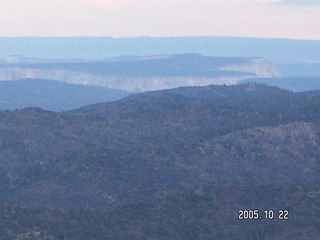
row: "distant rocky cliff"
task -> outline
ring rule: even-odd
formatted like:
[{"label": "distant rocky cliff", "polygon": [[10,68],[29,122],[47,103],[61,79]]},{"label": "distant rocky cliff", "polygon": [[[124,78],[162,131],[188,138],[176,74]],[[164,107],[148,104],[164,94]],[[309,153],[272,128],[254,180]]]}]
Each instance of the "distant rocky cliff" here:
[{"label": "distant rocky cliff", "polygon": [[226,58],[206,57],[195,54],[184,54],[179,55],[143,58],[132,61],[119,61],[113,62],[109,61],[91,62],[44,63],[5,63],[0,66],[0,80],[15,80],[28,78],[47,79],[56,80],[71,83],[102,86],[110,88],[138,92],[174,88],[182,86],[203,86],[213,84],[235,84],[244,79],[253,78],[262,78],[279,76],[277,70],[267,59],[261,58]]}]

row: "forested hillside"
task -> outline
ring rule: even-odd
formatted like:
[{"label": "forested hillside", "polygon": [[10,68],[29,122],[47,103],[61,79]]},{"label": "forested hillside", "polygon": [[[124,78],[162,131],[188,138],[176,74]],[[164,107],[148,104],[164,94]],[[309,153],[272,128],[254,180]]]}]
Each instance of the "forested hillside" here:
[{"label": "forested hillside", "polygon": [[[319,218],[320,122],[320,96],[318,92],[295,93],[264,85],[251,83],[233,86],[188,87],[133,95],[115,102],[97,104],[63,113],[56,113],[33,108],[16,111],[0,111],[0,193],[3,200],[0,209],[5,213],[0,228],[5,230],[5,239],[174,239],[289,239],[319,239]],[[239,209],[258,209],[262,212],[269,209],[289,211],[290,220],[238,220]]]}]

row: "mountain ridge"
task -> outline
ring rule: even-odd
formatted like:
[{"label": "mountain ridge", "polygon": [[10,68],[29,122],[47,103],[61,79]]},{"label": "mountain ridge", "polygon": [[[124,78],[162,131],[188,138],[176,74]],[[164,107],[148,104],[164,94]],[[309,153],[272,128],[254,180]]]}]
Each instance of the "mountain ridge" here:
[{"label": "mountain ridge", "polygon": [[[83,206],[117,204],[133,199],[143,197],[146,191],[152,193],[178,188],[182,186],[195,186],[204,180],[217,181],[237,181],[245,184],[248,180],[240,169],[232,168],[228,169],[228,164],[237,166],[237,161],[247,157],[242,153],[248,151],[233,140],[254,137],[257,142],[243,141],[245,145],[254,149],[262,144],[276,145],[276,132],[269,138],[259,130],[248,131],[257,127],[274,128],[278,127],[298,144],[308,144],[313,153],[318,153],[308,130],[316,134],[318,127],[304,127],[306,123],[318,124],[319,114],[318,108],[320,95],[299,95],[276,88],[255,84],[248,84],[240,86],[214,86],[199,88],[190,88],[199,95],[208,88],[215,90],[212,99],[181,96],[169,93],[179,90],[172,90],[144,93],[111,103],[98,104],[61,114],[48,112],[33,108],[14,112],[0,112],[2,153],[0,159],[4,160],[3,171],[5,186],[10,186],[11,192],[8,196],[13,199],[24,199],[30,204],[43,204],[53,207],[78,205]],[[301,159],[299,154],[295,155],[285,148],[287,142],[278,140],[283,147],[283,151],[275,149],[279,156],[292,157],[294,162],[293,166],[299,166]],[[302,182],[303,177],[287,175],[279,182]],[[259,149],[261,161],[268,162],[268,151],[269,147]],[[313,165],[314,155],[307,154],[311,170],[316,171],[317,167]],[[272,173],[272,166],[266,169],[261,169],[266,180]],[[317,181],[316,175],[301,173],[310,182]],[[222,92],[232,95],[228,98],[219,96],[215,99],[215,91]],[[209,139],[217,139],[230,133],[235,133],[213,144]],[[301,134],[301,138],[289,135],[295,129],[299,130],[297,135]],[[257,163],[250,159],[246,163],[250,169]],[[60,197],[50,201],[50,191]],[[229,155],[225,165],[217,162]],[[234,177],[221,172],[235,171]],[[234,146],[226,156],[228,145]],[[300,148],[301,154],[306,154],[306,148]],[[76,200],[76,196],[82,196],[83,201]],[[212,169],[216,174],[209,173],[206,169]],[[23,186],[24,191],[13,191]],[[69,204],[64,203],[64,199],[69,199]],[[107,187],[109,193],[102,194]],[[219,154],[214,158],[211,152]],[[184,94],[188,88],[182,88]],[[261,91],[266,93],[260,96]],[[288,123],[291,127],[285,128]],[[269,183],[265,180],[260,183]],[[10,171],[13,175],[7,175]]]},{"label": "mountain ridge", "polygon": [[270,77],[279,75],[276,69],[267,59],[261,58],[235,58],[202,56],[198,54],[182,54],[180,55],[156,56],[130,61],[113,61],[61,63],[4,64],[0,65],[0,80],[13,80],[23,78],[36,78],[57,80],[70,83],[87,84],[107,87],[113,89],[119,89],[136,92],[174,88],[181,86],[202,86],[212,84],[234,84],[243,79],[257,77]]},{"label": "mountain ridge", "polygon": [[234,56],[241,57],[265,57],[276,63],[320,62],[318,52],[320,41],[312,40],[269,39],[257,38],[221,37],[204,37],[148,37],[126,38],[98,37],[68,37],[64,38],[50,37],[22,37],[0,38],[0,44],[4,47],[0,53],[0,57],[4,57],[10,55],[22,55],[41,58],[50,58],[53,56],[64,59],[72,58],[81,59],[101,59],[126,55],[150,55],[179,54],[188,52],[192,52],[206,55],[223,56],[230,57]]},{"label": "mountain ridge", "polygon": [[20,109],[28,107],[39,107],[48,110],[60,112],[99,102],[108,101],[114,101],[132,94],[131,92],[117,90],[94,86],[87,86],[65,83],[57,81],[40,79],[21,79],[23,80],[5,81],[0,81],[0,110],[9,110]]},{"label": "mountain ridge", "polygon": [[[78,240],[104,240],[107,236],[113,239],[190,239],[267,240],[278,239],[285,240],[316,239],[320,234],[319,213],[320,127],[320,92],[296,93],[265,85],[249,83],[244,85],[224,86],[190,87],[137,94],[114,102],[97,104],[61,113],[52,112],[34,108],[12,111],[0,111],[0,210],[4,220],[0,225],[5,240],[20,239],[59,240],[63,239]],[[289,211],[289,220],[239,220],[239,212],[240,210],[258,209],[263,218],[266,210],[272,210],[278,218],[280,210]]]}]

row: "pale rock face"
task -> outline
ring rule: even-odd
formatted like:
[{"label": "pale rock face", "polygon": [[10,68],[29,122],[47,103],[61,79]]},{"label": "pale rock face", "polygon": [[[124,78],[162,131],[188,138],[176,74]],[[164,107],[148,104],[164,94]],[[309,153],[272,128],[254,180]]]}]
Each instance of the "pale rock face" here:
[{"label": "pale rock face", "polygon": [[1,61],[7,63],[18,63],[20,62],[22,57],[18,55],[11,55],[9,56],[8,56],[2,59]]},{"label": "pale rock face", "polygon": [[254,73],[258,76],[262,78],[278,77],[280,75],[276,68],[266,59],[262,58],[255,58],[251,60],[251,63],[249,63],[234,65],[227,66],[220,68],[220,70],[233,71],[238,71]]},{"label": "pale rock face", "polygon": [[242,74],[232,76],[206,77],[163,77],[153,76],[149,77],[143,76],[133,76],[107,75],[95,74],[91,72],[78,71],[74,71],[61,68],[61,69],[38,68],[30,66],[31,68],[15,66],[2,66],[0,69],[0,80],[15,80],[29,78],[56,80],[70,83],[88,85],[94,85],[123,90],[137,92],[167,89],[185,86],[204,86],[213,84],[217,85],[226,84],[228,85],[235,84],[242,80],[252,78],[266,78],[279,76],[278,72],[272,64],[268,60],[261,58],[254,58],[248,63],[222,66],[219,70],[224,71],[242,72]]}]

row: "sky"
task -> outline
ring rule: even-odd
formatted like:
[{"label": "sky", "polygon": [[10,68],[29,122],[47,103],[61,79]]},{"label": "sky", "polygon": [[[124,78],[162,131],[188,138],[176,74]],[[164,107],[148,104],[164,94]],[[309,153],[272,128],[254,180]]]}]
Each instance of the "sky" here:
[{"label": "sky", "polygon": [[307,39],[320,40],[320,0],[0,0],[0,37],[9,36],[99,36],[122,37],[155,36],[171,37],[176,36],[226,36],[249,37],[276,38]]}]

